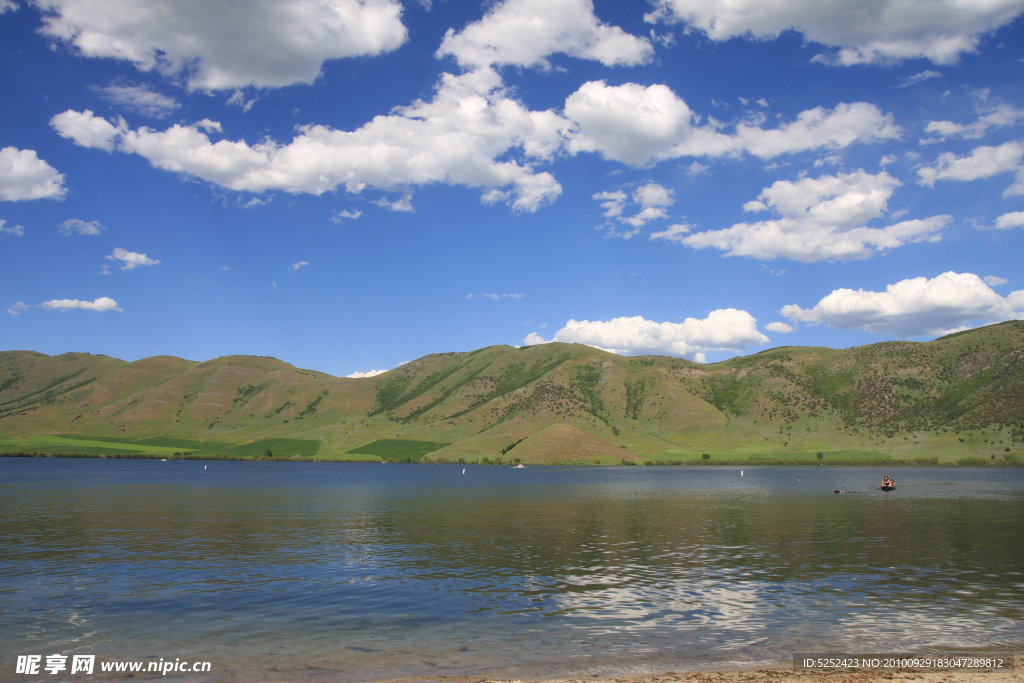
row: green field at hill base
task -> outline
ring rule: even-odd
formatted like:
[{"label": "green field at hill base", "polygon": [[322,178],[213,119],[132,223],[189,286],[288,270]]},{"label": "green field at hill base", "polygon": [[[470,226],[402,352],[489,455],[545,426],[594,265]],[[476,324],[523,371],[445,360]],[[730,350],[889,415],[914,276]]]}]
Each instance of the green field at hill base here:
[{"label": "green field at hill base", "polygon": [[345,454],[375,456],[384,461],[396,461],[415,462],[420,460],[427,454],[451,445],[450,443],[404,439],[380,439],[347,451]]},{"label": "green field at hill base", "polygon": [[75,435],[41,435],[14,437],[0,434],[0,453],[43,453],[53,455],[71,454],[94,455],[139,454],[154,456],[171,456],[184,453],[200,456],[222,455],[240,457],[263,457],[268,449],[276,457],[315,457],[321,448],[318,440],[278,438],[265,439],[243,444],[232,444],[221,442],[206,442],[170,437],[153,437],[137,440],[118,437],[98,437]]}]

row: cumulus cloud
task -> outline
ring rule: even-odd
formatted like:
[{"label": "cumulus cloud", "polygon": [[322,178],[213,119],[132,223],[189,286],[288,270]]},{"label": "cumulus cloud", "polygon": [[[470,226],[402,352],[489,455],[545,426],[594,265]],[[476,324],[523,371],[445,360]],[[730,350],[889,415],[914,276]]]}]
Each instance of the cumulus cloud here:
[{"label": "cumulus cloud", "polygon": [[142,71],[155,70],[165,76],[184,79],[190,89],[215,90],[254,87],[281,87],[299,83],[311,84],[320,74],[325,60],[357,56],[374,56],[394,50],[404,43],[408,33],[401,21],[402,5],[395,0],[252,0],[242,3],[220,0],[196,3],[171,0],[36,0],[43,13],[42,33],[55,41],[73,46],[83,57],[123,59]]},{"label": "cumulus cloud", "polygon": [[745,256],[765,260],[783,257],[802,262],[813,262],[828,259],[844,260],[869,258],[876,253],[914,242],[940,240],[940,230],[952,220],[948,215],[904,221],[882,228],[867,227],[866,223],[885,214],[888,200],[900,182],[885,172],[872,175],[861,170],[850,174],[825,175],[818,178],[804,177],[797,181],[778,181],[761,192],[757,200],[746,203],[743,208],[747,212],[774,211],[779,218],[751,223],[739,223],[729,228],[688,234],[688,226],[683,226],[675,233],[655,233],[650,238],[675,241],[697,249],[714,248],[724,251],[726,256]]},{"label": "cumulus cloud", "polygon": [[738,122],[733,133],[722,132],[723,126],[714,120],[700,126],[700,118],[667,86],[658,84],[645,87],[634,82],[612,87],[602,81],[592,81],[584,84],[565,101],[564,113],[577,125],[569,134],[568,150],[572,153],[591,152],[633,166],[643,166],[670,158],[735,156],[746,152],[766,160],[784,154],[823,148],[830,149],[844,148],[856,142],[866,143],[899,137],[900,131],[890,115],[885,115],[876,106],[866,103],[840,104],[831,110],[819,107],[801,112],[796,119],[773,129],[765,129],[750,121]]},{"label": "cumulus cloud", "polygon": [[1001,298],[979,276],[969,273],[946,272],[929,280],[923,277],[904,280],[888,286],[884,292],[846,289],[837,289],[819,301],[813,308],[804,309],[797,305],[784,306],[781,313],[792,320],[812,324],[826,322],[831,328],[852,329],[910,337],[945,334],[970,328],[979,323],[989,323],[1024,317],[1024,289]]},{"label": "cumulus cloud", "polygon": [[51,117],[50,124],[63,138],[72,140],[76,144],[84,147],[102,149],[109,152],[114,150],[116,138],[126,129],[126,124],[122,119],[120,123],[123,128],[119,129],[105,119],[95,115],[90,109],[79,113],[71,109]]},{"label": "cumulus cloud", "polygon": [[65,176],[39,158],[34,150],[21,150],[10,146],[0,150],[0,200],[9,201],[30,200],[47,198],[60,199],[65,195],[66,189],[63,185]]},{"label": "cumulus cloud", "polygon": [[1001,215],[996,220],[995,227],[998,229],[1010,229],[1024,226],[1024,211],[1019,211]]},{"label": "cumulus cloud", "polygon": [[388,370],[372,370],[365,372],[355,372],[345,376],[348,378],[367,378],[376,376],[388,372]]},{"label": "cumulus cloud", "polygon": [[[662,354],[683,357],[705,363],[707,352],[719,350],[741,352],[750,346],[761,346],[770,340],[757,330],[755,318],[745,311],[730,308],[713,311],[704,319],[687,318],[683,323],[653,322],[639,316],[615,318],[609,321],[570,320],[554,336],[553,341],[584,344],[619,354]],[[524,340],[525,346],[546,342],[538,333],[531,333]]]},{"label": "cumulus cloud", "polygon": [[769,331],[785,334],[787,333],[791,333],[795,330],[792,326],[782,322],[771,322],[766,325],[765,329]]},{"label": "cumulus cloud", "polygon": [[870,3],[851,4],[845,0],[776,0],[770,3],[759,0],[655,0],[655,10],[644,17],[649,22],[684,22],[689,30],[699,30],[717,42],[739,37],[761,40],[773,39],[790,29],[802,33],[806,40],[839,49],[836,53],[819,55],[816,61],[841,65],[872,63],[891,63],[909,59],[928,59],[937,64],[955,64],[962,53],[975,52],[982,36],[1009,23],[1024,12],[1024,0],[995,0],[991,2],[964,2],[957,0],[876,0]]},{"label": "cumulus cloud", "polygon": [[[675,203],[674,191],[654,182],[649,182],[634,190],[631,197],[622,190],[593,194],[592,198],[601,202],[605,217],[632,226],[633,229],[620,234],[609,224],[609,236],[619,236],[628,239],[637,234],[640,228],[650,221],[667,217],[667,207]],[[629,201],[639,209],[635,214],[627,216],[622,214]]]},{"label": "cumulus cloud", "polygon": [[140,266],[150,266],[160,264],[159,260],[147,258],[146,254],[128,251],[122,248],[115,248],[111,254],[104,257],[108,260],[117,261],[121,262],[121,270],[130,270]]},{"label": "cumulus cloud", "polygon": [[691,233],[693,226],[684,223],[671,225],[665,230],[651,233],[650,240],[662,240],[680,243]]},{"label": "cumulus cloud", "polygon": [[940,155],[934,166],[921,168],[917,170],[920,177],[919,184],[931,187],[939,180],[950,180],[971,181],[994,176],[1003,173],[1013,171],[1017,173],[1016,182],[1004,191],[1004,196],[1024,194],[1024,169],[1021,164],[1024,157],[1024,144],[1017,141],[1010,141],[998,146],[980,146],[973,149],[970,155],[960,158],[950,151]]},{"label": "cumulus cloud", "polygon": [[1008,104],[1001,104],[994,106],[978,106],[979,118],[973,122],[966,124],[959,124],[949,121],[931,121],[926,126],[925,131],[936,136],[931,138],[921,139],[921,144],[940,142],[952,137],[958,137],[968,139],[980,139],[989,129],[1003,127],[1012,126],[1024,120],[1024,110]]},{"label": "cumulus cloud", "polygon": [[91,302],[74,299],[52,300],[41,303],[40,308],[55,310],[65,311],[73,309],[92,310],[101,312],[106,311],[123,311],[118,305],[116,301],[108,297],[100,297]]},{"label": "cumulus cloud", "polygon": [[375,205],[388,210],[396,212],[415,213],[415,207],[411,204],[412,194],[407,192],[400,198],[393,201],[388,201],[385,197],[373,202]]},{"label": "cumulus cloud", "polygon": [[[433,100],[401,107],[350,132],[319,125],[304,126],[290,143],[211,140],[210,135],[221,131],[219,122],[205,121],[190,125],[175,125],[163,131],[143,127],[133,130],[121,122],[116,126],[89,111],[67,111],[53,117],[50,124],[62,135],[79,145],[140,155],[157,168],[192,176],[235,191],[258,193],[272,190],[319,195],[342,186],[353,194],[369,187],[387,190],[403,190],[416,185],[445,183],[491,190],[508,187],[507,201],[514,210],[532,212],[559,196],[562,188],[550,173],[534,171],[531,163],[549,160],[562,147],[562,131],[571,125],[552,111],[531,111],[508,96],[497,73],[485,69],[457,76],[444,73]],[[522,153],[521,162],[509,157]]]},{"label": "cumulus cloud", "polygon": [[20,301],[16,301],[10,308],[6,309],[9,314],[14,315],[20,315],[22,311],[29,309],[31,307]]},{"label": "cumulus cloud", "polygon": [[345,220],[354,220],[360,218],[362,215],[362,211],[354,209],[347,209],[336,212],[331,219],[333,223],[341,223]]},{"label": "cumulus cloud", "polygon": [[440,57],[453,56],[464,69],[503,65],[550,68],[547,56],[560,52],[581,59],[596,60],[606,66],[646,64],[653,57],[654,51],[649,39],[630,35],[617,26],[606,25],[595,16],[592,0],[504,0],[493,6],[482,19],[468,25],[461,31],[448,30],[436,55]]},{"label": "cumulus cloud", "polygon": [[69,219],[58,225],[58,233],[64,236],[70,236],[74,234],[84,236],[91,236],[100,235],[104,229],[102,225],[97,221],[85,221],[78,219]]},{"label": "cumulus cloud", "polygon": [[304,267],[309,265],[309,263],[305,261],[296,262],[291,264],[288,268],[288,272],[295,272],[300,269]]},{"label": "cumulus cloud", "polygon": [[15,236],[19,237],[24,236],[24,227],[20,225],[14,225],[8,226],[5,219],[0,219],[0,237],[9,236]]},{"label": "cumulus cloud", "polygon": [[135,85],[115,83],[104,87],[97,87],[93,89],[109,102],[117,106],[151,118],[163,119],[178,109],[180,105],[175,99],[157,92],[148,85]]}]

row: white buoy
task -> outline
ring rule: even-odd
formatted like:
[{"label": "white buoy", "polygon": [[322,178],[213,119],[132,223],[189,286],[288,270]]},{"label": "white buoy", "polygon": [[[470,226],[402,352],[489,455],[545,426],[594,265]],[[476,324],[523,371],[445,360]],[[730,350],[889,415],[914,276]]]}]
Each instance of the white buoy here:
[{"label": "white buoy", "polygon": [[465,467],[462,471],[463,476],[465,473]]},{"label": "white buoy", "polygon": [[207,468],[206,464],[205,466],[204,464],[204,470],[208,469]]},{"label": "white buoy", "polygon": [[741,470],[741,477],[744,476],[744,472],[745,471]]}]

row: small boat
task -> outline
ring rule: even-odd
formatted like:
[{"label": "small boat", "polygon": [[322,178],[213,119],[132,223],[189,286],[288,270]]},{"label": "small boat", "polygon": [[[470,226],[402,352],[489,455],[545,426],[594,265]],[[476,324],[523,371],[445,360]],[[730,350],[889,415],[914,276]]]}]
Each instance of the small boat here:
[{"label": "small boat", "polygon": [[895,485],[884,485],[880,487],[880,490],[885,491],[891,491],[896,489]]},{"label": "small boat", "polygon": [[513,469],[524,469],[525,467],[524,465],[520,463],[513,466]]}]

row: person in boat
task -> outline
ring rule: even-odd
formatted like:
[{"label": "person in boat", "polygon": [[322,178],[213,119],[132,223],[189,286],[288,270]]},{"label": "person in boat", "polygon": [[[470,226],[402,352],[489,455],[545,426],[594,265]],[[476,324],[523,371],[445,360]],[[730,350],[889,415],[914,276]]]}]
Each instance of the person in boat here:
[{"label": "person in boat", "polygon": [[882,487],[895,487],[895,481],[886,475],[883,479]]}]

